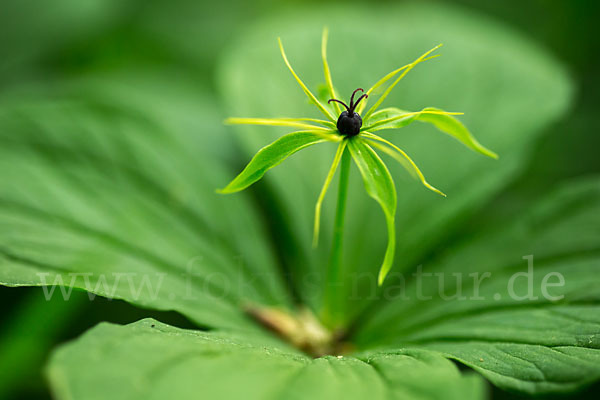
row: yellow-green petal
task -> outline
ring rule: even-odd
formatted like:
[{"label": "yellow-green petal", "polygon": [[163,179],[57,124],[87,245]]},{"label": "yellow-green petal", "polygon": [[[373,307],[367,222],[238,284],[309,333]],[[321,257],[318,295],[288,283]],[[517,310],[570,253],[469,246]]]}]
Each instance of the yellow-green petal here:
[{"label": "yellow-green petal", "polygon": [[[409,63],[389,73],[382,78],[378,81],[372,87],[367,90],[366,94],[370,96],[373,93],[381,86],[400,72],[411,66],[414,63]],[[368,102],[368,98],[365,98],[358,107],[357,112],[361,115],[364,110]],[[424,58],[421,62],[427,61],[438,57],[441,55],[435,55]]]},{"label": "yellow-green petal", "polygon": [[313,245],[315,248],[318,244],[320,227],[320,220],[321,208],[324,198],[339,164],[347,143],[346,141],[342,141],[339,145],[332,164],[328,173],[325,181],[321,191],[318,198],[315,208],[315,215],[313,237]]},{"label": "yellow-green petal", "polygon": [[[364,130],[373,132],[384,129],[396,129],[407,125],[418,118],[423,114],[450,115],[462,115],[465,113],[457,112],[448,112],[440,110],[434,110],[431,108],[426,108],[417,112],[413,112],[403,111],[396,108],[390,108],[379,111],[385,111],[386,117],[379,119],[374,117],[384,114],[378,112],[373,114]],[[415,117],[410,120],[409,117]],[[371,123],[372,119],[375,121]],[[392,116],[388,115],[392,114]]]},{"label": "yellow-green petal", "polygon": [[286,55],[280,38],[278,38],[278,41],[281,53],[285,63],[292,74],[305,93],[308,97],[319,109],[330,121],[335,122],[337,121],[326,108],[319,101],[303,82],[295,72],[292,67]]},{"label": "yellow-green petal", "polygon": [[[327,59],[327,53],[328,31],[328,27],[324,27],[322,35],[322,44],[321,49],[325,80],[327,88],[330,98],[334,99],[338,98],[335,92],[333,84],[330,70]],[[338,115],[341,111],[339,104],[333,101],[333,106]]]},{"label": "yellow-green petal", "polygon": [[417,177],[425,187],[445,197],[447,196],[442,192],[427,182],[424,176],[414,161],[401,149],[392,143],[376,135],[367,132],[361,133],[370,140],[385,143],[387,146],[382,145],[376,142],[371,143],[377,148],[394,158],[412,175]]},{"label": "yellow-green petal", "polygon": [[424,60],[429,54],[442,46],[442,44],[439,44],[427,52],[422,55],[413,62],[406,67],[402,73],[385,91],[379,98],[377,101],[369,110],[364,116],[365,119],[368,119],[371,114],[377,109],[389,94],[391,91],[403,78],[412,68]]},{"label": "yellow-green petal", "polygon": [[[332,123],[328,121],[306,118],[246,118],[230,117],[225,120],[225,124],[236,125],[253,125],[276,126],[296,127],[299,128],[314,130],[332,131]],[[318,126],[306,123],[304,122],[316,122],[327,126],[328,127]]]}]

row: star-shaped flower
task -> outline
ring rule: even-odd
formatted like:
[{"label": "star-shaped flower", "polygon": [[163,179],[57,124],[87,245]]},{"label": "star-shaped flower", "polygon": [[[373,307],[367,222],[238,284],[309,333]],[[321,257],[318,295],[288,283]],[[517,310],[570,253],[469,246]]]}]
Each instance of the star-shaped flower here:
[{"label": "star-shaped flower", "polygon": [[[343,176],[347,174],[351,157],[360,171],[367,193],[379,203],[385,215],[388,231],[388,242],[386,252],[379,272],[378,283],[382,284],[393,263],[395,248],[395,216],[397,203],[395,185],[387,168],[374,149],[380,150],[395,159],[427,188],[443,196],[442,192],[429,184],[415,163],[403,150],[373,132],[404,127],[415,121],[427,122],[455,138],[471,149],[492,158],[497,158],[496,154],[481,145],[460,121],[452,116],[463,113],[449,112],[430,107],[414,112],[405,111],[394,107],[378,109],[392,90],[416,64],[438,57],[430,54],[439,48],[441,44],[428,51],[414,61],[387,74],[366,91],[361,88],[355,90],[348,105],[339,100],[334,88],[327,59],[327,44],[328,30],[324,29],[322,39],[322,57],[327,91],[331,98],[326,105],[320,102],[294,71],[285,53],[282,43],[278,38],[280,50],[284,61],[293,76],[309,99],[328,119],[302,118],[228,118],[225,123],[232,124],[264,125],[293,127],[301,129],[285,135],[259,151],[241,173],[219,193],[234,193],[244,189],[261,179],[268,170],[278,165],[294,153],[312,145],[325,142],[338,142],[338,147],[315,207],[314,244],[318,243],[321,205],[336,171],[341,163],[341,186],[345,185]],[[394,78],[374,104],[363,115],[369,96]],[[353,100],[357,92],[365,92],[357,100]],[[336,244],[334,239],[334,254]]]}]

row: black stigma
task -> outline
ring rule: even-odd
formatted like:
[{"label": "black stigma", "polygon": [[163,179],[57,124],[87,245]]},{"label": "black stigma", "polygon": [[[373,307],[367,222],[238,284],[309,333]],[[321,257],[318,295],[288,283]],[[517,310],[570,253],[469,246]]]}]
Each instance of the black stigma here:
[{"label": "black stigma", "polygon": [[330,99],[327,103],[337,102],[343,105],[347,109],[341,113],[337,121],[337,128],[340,134],[351,137],[358,134],[362,125],[362,119],[358,113],[354,111],[362,99],[368,97],[367,93],[362,95],[354,102],[354,97],[357,91],[365,92],[362,88],[358,88],[352,93],[350,101],[350,107],[340,100],[334,99]]}]

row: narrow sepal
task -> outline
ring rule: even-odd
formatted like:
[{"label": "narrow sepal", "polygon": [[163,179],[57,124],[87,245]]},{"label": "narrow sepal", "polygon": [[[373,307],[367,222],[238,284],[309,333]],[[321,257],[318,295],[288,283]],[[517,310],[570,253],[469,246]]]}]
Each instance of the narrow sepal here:
[{"label": "narrow sepal", "polygon": [[340,162],[343,153],[346,147],[347,141],[342,141],[339,145],[332,164],[328,173],[325,181],[321,191],[318,198],[315,208],[315,215],[313,237],[313,247],[316,247],[318,245],[320,226],[320,218],[322,203],[335,173]]}]

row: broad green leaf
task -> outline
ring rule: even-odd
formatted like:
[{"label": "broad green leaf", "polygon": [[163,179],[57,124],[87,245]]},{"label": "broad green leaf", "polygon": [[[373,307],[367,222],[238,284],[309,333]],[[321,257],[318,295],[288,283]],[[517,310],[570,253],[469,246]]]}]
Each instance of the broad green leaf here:
[{"label": "broad green leaf", "polygon": [[[544,200],[517,214],[503,226],[494,226],[448,249],[441,258],[423,266],[421,279],[408,275],[389,275],[390,284],[378,297],[376,312],[362,320],[356,338],[364,346],[404,347],[411,344],[438,351],[475,369],[500,387],[532,393],[570,391],[600,378],[600,230],[600,179],[594,179],[571,185],[550,195]],[[404,286],[401,279],[413,280]]]},{"label": "broad green leaf", "polygon": [[136,75],[100,77],[61,83],[61,89],[50,97],[43,94],[52,88],[40,88],[28,95],[15,93],[0,99],[0,168],[2,178],[0,200],[0,284],[15,286],[30,285],[45,286],[46,295],[69,297],[73,287],[111,298],[123,299],[136,304],[161,310],[176,310],[202,326],[255,328],[240,307],[245,303],[289,305],[287,292],[256,210],[244,195],[226,198],[213,192],[231,177],[231,171],[223,166],[232,146],[220,118],[208,100],[189,89],[186,82],[172,79],[165,83],[156,75],[144,76],[136,71]]},{"label": "broad green leaf", "polygon": [[224,194],[237,192],[246,188],[262,178],[268,170],[277,166],[290,156],[299,151],[312,145],[328,141],[320,131],[300,131],[288,134],[280,138],[271,144],[262,148],[252,159],[240,174],[223,189],[219,192]]},{"label": "broad green leaf", "polygon": [[379,157],[363,139],[358,138],[348,141],[348,147],[353,159],[359,170],[363,179],[364,185],[367,192],[374,200],[378,202],[384,213],[388,230],[388,243],[384,259],[379,272],[378,279],[378,285],[382,284],[393,263],[395,248],[396,244],[394,220],[395,216],[397,199],[395,186],[387,168]]},{"label": "broad green leaf", "polygon": [[75,341],[60,348],[51,359],[47,372],[54,395],[58,398],[115,399],[159,399],[166,398],[189,399],[203,398],[216,399],[327,399],[338,398],[362,400],[367,397],[374,400],[395,398],[425,400],[437,399],[452,400],[472,400],[485,398],[485,391],[481,380],[471,375],[462,375],[452,363],[435,353],[423,350],[409,349],[392,354],[373,354],[359,358],[351,357],[326,357],[313,360],[289,350],[280,348],[247,335],[243,338],[224,333],[210,333],[177,329],[149,319],[125,326],[101,324]]},{"label": "broad green leaf", "polygon": [[[397,236],[397,255],[394,270],[411,270],[456,233],[465,221],[521,173],[530,152],[542,132],[563,115],[570,102],[571,86],[564,69],[548,54],[513,30],[484,16],[465,12],[447,5],[402,4],[398,6],[324,7],[317,10],[297,8],[293,14],[278,15],[259,21],[233,41],[222,58],[219,69],[220,84],[229,116],[290,117],[318,117],[320,113],[298,90],[279,54],[276,36],[281,35],[294,67],[309,89],[326,87],[320,51],[323,26],[329,27],[327,60],[338,95],[344,100],[358,87],[369,88],[387,73],[411,62],[436,44],[443,42],[444,46],[437,51],[441,56],[420,64],[409,72],[386,98],[385,105],[411,110],[432,106],[466,113],[459,119],[481,143],[502,156],[497,161],[468,150],[448,135],[440,135],[431,124],[413,124],[398,132],[378,132],[409,154],[430,182],[448,194],[446,199],[423,189],[419,183],[409,179],[402,167],[394,162],[387,163],[398,189]],[[289,230],[296,236],[289,244],[302,259],[290,273],[302,296],[316,309],[320,306],[335,210],[333,197],[323,202],[320,247],[314,251],[311,241],[314,203],[333,156],[333,150],[320,146],[299,154],[264,178],[278,193],[279,214],[288,216]],[[374,254],[384,253],[388,234],[380,227],[386,222],[365,192],[358,176],[353,176],[350,183],[345,260],[351,275],[364,277],[360,283],[350,280],[346,285],[355,296],[348,296],[350,313],[359,313],[366,302],[360,300],[376,281],[379,264]],[[248,158],[262,147],[267,139],[274,140],[286,131],[260,127],[235,127]],[[356,15],[360,15],[362,23],[355,25]],[[534,108],[536,113],[523,113]]]}]

